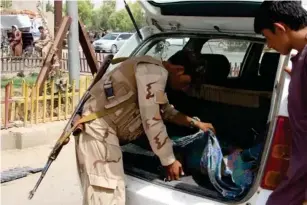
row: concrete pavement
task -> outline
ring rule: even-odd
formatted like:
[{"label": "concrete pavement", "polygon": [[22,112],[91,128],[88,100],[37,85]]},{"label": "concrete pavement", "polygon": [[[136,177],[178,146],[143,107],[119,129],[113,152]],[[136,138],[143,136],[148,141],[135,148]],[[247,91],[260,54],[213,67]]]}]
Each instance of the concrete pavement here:
[{"label": "concrete pavement", "polygon": [[[76,168],[74,145],[74,140],[71,139],[70,143],[65,146],[56,160],[54,161],[34,196],[32,200],[28,200],[29,191],[33,188],[41,173],[31,175],[24,178],[2,184],[1,185],[1,204],[4,205],[82,205],[82,198]],[[19,150],[6,150],[1,152],[1,171],[16,167],[30,166],[32,168],[38,168],[44,166],[53,144]]]},{"label": "concrete pavement", "polygon": [[66,119],[61,121],[57,121],[37,124],[29,125],[25,127],[15,127],[5,130],[1,130],[1,150],[12,149],[22,149],[30,147],[40,146],[41,145],[48,144],[59,138],[62,133],[64,128],[68,122]]}]

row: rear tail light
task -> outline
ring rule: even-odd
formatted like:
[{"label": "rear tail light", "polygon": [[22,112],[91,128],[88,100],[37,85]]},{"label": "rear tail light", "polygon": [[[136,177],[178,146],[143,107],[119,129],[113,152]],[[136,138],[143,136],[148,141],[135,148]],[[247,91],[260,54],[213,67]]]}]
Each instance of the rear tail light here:
[{"label": "rear tail light", "polygon": [[290,153],[291,141],[291,133],[289,119],[288,117],[279,116],[277,120],[276,128],[274,134],[273,139],[269,153],[269,155],[264,172],[263,178],[261,183],[261,187],[265,189],[274,190],[284,177],[286,177],[287,171],[289,164]]}]

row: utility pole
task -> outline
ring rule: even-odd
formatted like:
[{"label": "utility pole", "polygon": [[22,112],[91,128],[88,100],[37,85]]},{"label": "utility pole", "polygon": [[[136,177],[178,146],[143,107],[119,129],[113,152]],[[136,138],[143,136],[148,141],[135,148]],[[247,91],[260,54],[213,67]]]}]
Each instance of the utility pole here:
[{"label": "utility pole", "polygon": [[67,1],[66,2],[67,6],[67,10],[68,16],[70,16],[72,20],[69,31],[68,40],[68,59],[69,79],[71,85],[74,79],[76,83],[76,89],[79,90],[80,69],[79,45],[79,37],[78,12],[78,8],[77,1],[69,0]]},{"label": "utility pole", "polygon": [[[61,23],[62,19],[62,0],[54,0],[54,25],[55,23],[54,28],[54,33],[55,35],[54,34],[55,37],[57,33]],[[58,55],[59,61],[62,57],[62,45],[60,45],[58,51]]]}]

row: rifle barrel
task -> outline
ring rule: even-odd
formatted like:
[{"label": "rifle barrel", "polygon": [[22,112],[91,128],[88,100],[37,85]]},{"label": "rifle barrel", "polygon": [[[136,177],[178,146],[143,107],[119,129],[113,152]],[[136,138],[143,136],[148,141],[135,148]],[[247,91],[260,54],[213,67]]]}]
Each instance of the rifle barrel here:
[{"label": "rifle barrel", "polygon": [[41,175],[35,186],[32,191],[30,191],[28,199],[32,199],[37,189],[44,177],[50,166],[53,161],[52,159],[49,159],[44,168],[42,171]]}]

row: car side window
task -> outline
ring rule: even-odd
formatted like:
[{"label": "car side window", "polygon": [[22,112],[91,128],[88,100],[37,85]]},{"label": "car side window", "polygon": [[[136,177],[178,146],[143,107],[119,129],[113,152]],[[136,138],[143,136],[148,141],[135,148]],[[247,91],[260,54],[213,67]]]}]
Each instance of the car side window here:
[{"label": "car side window", "polygon": [[151,56],[159,60],[163,60],[164,61],[169,59],[167,58],[169,58],[177,52],[183,49],[187,42],[188,42],[189,38],[167,38],[162,40],[161,40],[154,44],[146,54],[147,55]]},{"label": "car side window", "polygon": [[132,36],[129,34],[123,34],[119,37],[123,40],[126,40],[130,38]]},{"label": "car side window", "polygon": [[231,70],[229,74],[229,77],[238,77],[240,72],[241,67],[241,63],[242,63],[248,47],[250,43],[249,42],[245,40],[231,39],[209,39],[203,46],[201,50],[201,54],[220,54],[225,56],[228,60],[230,62]]}]

